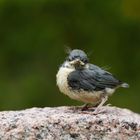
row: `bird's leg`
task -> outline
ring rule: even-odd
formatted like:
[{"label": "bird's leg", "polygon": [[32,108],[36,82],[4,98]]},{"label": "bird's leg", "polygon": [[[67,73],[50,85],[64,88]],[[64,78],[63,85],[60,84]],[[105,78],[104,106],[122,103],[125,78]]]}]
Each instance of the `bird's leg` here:
[{"label": "bird's leg", "polygon": [[88,109],[90,106],[91,105],[87,103],[83,105],[81,110],[84,111],[88,110]]},{"label": "bird's leg", "polygon": [[104,104],[108,99],[108,96],[106,96],[102,98],[101,102],[96,108],[94,111],[94,114],[99,114],[97,113],[103,112],[99,110]]},{"label": "bird's leg", "polygon": [[90,107],[90,105],[91,104],[87,103],[81,106],[75,106],[71,108],[75,111],[79,110],[83,111],[87,111]]}]

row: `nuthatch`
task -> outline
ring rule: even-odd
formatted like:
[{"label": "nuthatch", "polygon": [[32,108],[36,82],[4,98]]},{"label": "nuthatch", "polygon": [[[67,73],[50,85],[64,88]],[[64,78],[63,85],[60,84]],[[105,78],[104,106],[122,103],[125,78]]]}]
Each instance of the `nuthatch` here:
[{"label": "nuthatch", "polygon": [[[110,95],[119,87],[128,88],[129,86],[128,84],[121,81],[115,78],[110,72],[106,71],[95,65],[89,63],[88,57],[84,51],[76,49],[73,49],[69,54],[69,55],[66,60],[59,69],[59,70],[56,77],[57,77],[57,84],[61,92],[73,99],[76,100],[81,101],[87,104],[89,104],[98,105],[96,110],[104,104],[107,100],[109,95]],[[87,105],[82,109],[84,110],[87,106]]]}]

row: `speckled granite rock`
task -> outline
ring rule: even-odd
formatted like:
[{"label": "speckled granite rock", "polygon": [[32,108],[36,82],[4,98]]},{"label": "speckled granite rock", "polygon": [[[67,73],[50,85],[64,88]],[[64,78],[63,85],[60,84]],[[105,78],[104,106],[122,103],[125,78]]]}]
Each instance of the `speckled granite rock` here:
[{"label": "speckled granite rock", "polygon": [[0,140],[75,140],[73,139],[80,140],[99,140],[97,139],[104,140],[140,140],[140,115],[134,113],[126,109],[122,109],[114,107],[104,107],[105,112],[95,115],[90,111],[83,112],[79,110],[76,110],[72,107],[60,107],[52,108],[46,107],[48,108],[33,108],[21,111],[8,111],[0,112]]}]

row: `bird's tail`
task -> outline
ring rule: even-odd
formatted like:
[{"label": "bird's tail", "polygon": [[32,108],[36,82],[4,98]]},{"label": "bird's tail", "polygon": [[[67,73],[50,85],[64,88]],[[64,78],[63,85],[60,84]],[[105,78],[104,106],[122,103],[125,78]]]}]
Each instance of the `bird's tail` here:
[{"label": "bird's tail", "polygon": [[125,88],[129,88],[129,84],[125,83],[123,83],[122,82],[121,87]]}]

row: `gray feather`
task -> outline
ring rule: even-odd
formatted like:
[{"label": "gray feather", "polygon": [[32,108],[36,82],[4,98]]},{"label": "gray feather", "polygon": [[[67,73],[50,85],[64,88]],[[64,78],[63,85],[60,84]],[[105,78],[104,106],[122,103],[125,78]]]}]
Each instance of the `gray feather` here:
[{"label": "gray feather", "polygon": [[88,69],[78,70],[75,71],[69,74],[68,79],[68,83],[71,88],[76,89],[76,90],[81,89],[89,91],[97,91],[104,90],[106,88],[115,88],[121,85],[122,83],[121,81],[116,79],[112,74],[106,71],[105,71],[97,66],[95,65],[89,64],[89,68]]}]

